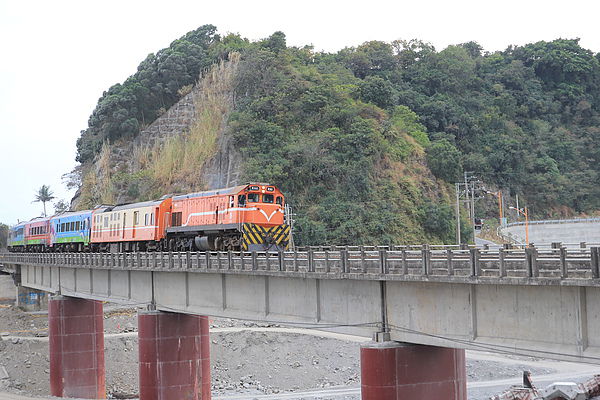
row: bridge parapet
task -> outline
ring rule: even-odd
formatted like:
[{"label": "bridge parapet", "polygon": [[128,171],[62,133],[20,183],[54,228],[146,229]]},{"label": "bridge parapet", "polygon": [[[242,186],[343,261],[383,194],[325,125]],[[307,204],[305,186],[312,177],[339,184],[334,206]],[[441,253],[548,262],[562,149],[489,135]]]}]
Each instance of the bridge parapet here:
[{"label": "bridge parapet", "polygon": [[99,269],[188,272],[199,272],[288,276],[306,276],[315,275],[322,279],[411,280],[503,284],[560,284],[582,286],[600,286],[599,255],[599,247],[569,250],[565,248],[545,249],[530,248],[489,250],[473,249],[432,249],[425,246],[418,250],[414,249],[390,250],[386,249],[370,250],[324,250],[290,251],[275,253],[259,252],[164,252],[124,253],[20,253],[0,254],[0,263],[7,265],[20,265]]}]

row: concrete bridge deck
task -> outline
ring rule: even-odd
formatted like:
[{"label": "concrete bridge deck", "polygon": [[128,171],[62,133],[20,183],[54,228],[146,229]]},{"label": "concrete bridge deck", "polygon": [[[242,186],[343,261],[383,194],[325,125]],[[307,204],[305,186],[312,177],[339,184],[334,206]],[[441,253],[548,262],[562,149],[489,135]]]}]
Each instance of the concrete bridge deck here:
[{"label": "concrete bridge deck", "polygon": [[275,253],[227,253],[7,254],[0,255],[0,263],[11,266],[21,274],[21,285],[69,296],[131,304],[149,304],[159,310],[286,323],[369,337],[376,331],[389,330],[392,340],[439,346],[517,353],[600,364],[600,338],[593,334],[600,329],[600,289],[598,248],[577,249],[460,250],[435,250],[425,247],[421,249],[383,250],[317,250]]}]

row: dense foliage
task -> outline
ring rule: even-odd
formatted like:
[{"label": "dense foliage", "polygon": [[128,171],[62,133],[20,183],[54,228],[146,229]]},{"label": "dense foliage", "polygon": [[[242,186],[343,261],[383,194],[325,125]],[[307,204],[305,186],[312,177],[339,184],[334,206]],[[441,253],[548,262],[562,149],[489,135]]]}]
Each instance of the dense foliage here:
[{"label": "dense foliage", "polygon": [[314,52],[311,47],[289,48],[281,31],[262,41],[252,43],[238,35],[218,36],[212,26],[204,26],[174,42],[170,47],[148,57],[123,85],[115,85],[102,97],[78,143],[79,161],[90,161],[103,141],[131,136],[181,97],[181,88],[195,81],[198,71],[234,50],[243,55],[235,87],[236,107],[227,127],[244,158],[245,179],[270,181],[281,186],[294,206],[301,243],[382,243],[436,239],[452,242],[454,226],[449,183],[459,180],[463,170],[471,170],[488,184],[520,195],[534,215],[590,213],[600,209],[600,189],[596,183],[600,174],[600,149],[596,144],[600,136],[600,56],[580,47],[577,39],[565,39],[508,47],[505,51],[486,53],[475,41],[437,50],[429,44],[416,40],[387,43],[374,41],[333,54]]},{"label": "dense foliage", "polygon": [[82,132],[77,142],[77,161],[83,162],[90,161],[100,150],[104,141],[110,142],[123,137],[133,137],[145,126],[152,122],[174,104],[185,93],[180,90],[196,82],[200,71],[211,65],[216,59],[215,54],[209,54],[209,47],[220,39],[213,25],[205,25],[175,41],[167,48],[149,56],[139,65],[136,73],[128,78],[123,84],[116,84],[103,94],[88,121],[88,128]]}]

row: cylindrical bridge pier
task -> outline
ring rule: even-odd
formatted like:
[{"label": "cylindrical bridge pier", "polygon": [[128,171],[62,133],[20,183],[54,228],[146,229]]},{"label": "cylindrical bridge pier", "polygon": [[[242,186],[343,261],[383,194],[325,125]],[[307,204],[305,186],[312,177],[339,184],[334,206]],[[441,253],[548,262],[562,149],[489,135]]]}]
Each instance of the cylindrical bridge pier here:
[{"label": "cylindrical bridge pier", "polygon": [[461,349],[456,349],[412,344],[389,341],[383,342],[369,342],[361,346],[361,386],[362,400],[434,399],[439,400],[467,400],[465,351]]},{"label": "cylindrical bridge pier", "polygon": [[105,383],[104,342],[103,323],[103,304],[99,301],[60,296],[56,296],[50,299],[48,316],[49,324],[50,387],[51,395],[59,397],[94,399],[102,399],[106,398]]},{"label": "cylindrical bridge pier", "polygon": [[139,378],[140,400],[210,400],[211,396],[210,361],[210,348],[208,318],[204,316],[190,315],[157,311],[147,311],[138,313],[139,361]]}]

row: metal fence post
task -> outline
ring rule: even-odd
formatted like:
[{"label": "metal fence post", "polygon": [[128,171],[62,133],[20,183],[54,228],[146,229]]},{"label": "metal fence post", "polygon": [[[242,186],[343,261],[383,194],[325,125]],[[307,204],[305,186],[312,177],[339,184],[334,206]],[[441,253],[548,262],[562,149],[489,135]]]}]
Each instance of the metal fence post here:
[{"label": "metal fence post", "polygon": [[539,271],[537,261],[537,249],[534,247],[530,247],[525,249],[526,256],[527,272],[529,277],[539,277]]},{"label": "metal fence post", "polygon": [[364,273],[368,272],[368,267],[367,267],[365,250],[363,246],[360,246],[361,258],[361,262],[362,272]]},{"label": "metal fence post", "polygon": [[430,245],[424,244],[421,251],[422,257],[422,275],[427,276],[430,274],[431,270],[431,252],[429,248],[429,246]]},{"label": "metal fence post", "polygon": [[501,278],[506,277],[506,273],[505,254],[505,250],[504,248],[500,248],[498,253],[499,257],[499,277]]},{"label": "metal fence post", "polygon": [[600,254],[599,252],[600,248],[598,247],[592,247],[590,248],[591,252],[591,264],[592,278],[600,278],[599,262],[600,262],[599,258]]},{"label": "metal fence post", "polygon": [[388,257],[387,250],[379,250],[380,268],[381,275],[382,274],[386,274],[389,272],[387,259]]},{"label": "metal fence post", "polygon": [[447,262],[448,274],[449,276],[453,276],[454,274],[453,257],[453,253],[451,249],[448,249],[446,250],[447,254]]},{"label": "metal fence post", "polygon": [[279,271],[285,271],[286,267],[285,266],[285,254],[284,252],[280,250],[278,253],[279,265]]},{"label": "metal fence post", "polygon": [[310,248],[308,250],[308,272],[315,272],[314,259],[314,255],[313,250],[314,249]]},{"label": "metal fence post", "polygon": [[294,271],[297,272],[298,272],[299,268],[298,261],[298,254],[297,250],[294,250],[294,262],[293,260],[294,267]]},{"label": "metal fence post", "polygon": [[471,269],[471,275],[472,277],[476,277],[480,276],[480,253],[479,249],[475,248],[471,249],[469,249],[470,253]]},{"label": "metal fence post", "polygon": [[341,250],[340,251],[340,255],[342,267],[342,271],[343,273],[347,273],[349,272],[348,257],[348,251],[345,249]]},{"label": "metal fence post", "polygon": [[257,259],[257,255],[256,251],[252,251],[252,270],[257,270],[258,268]]}]

